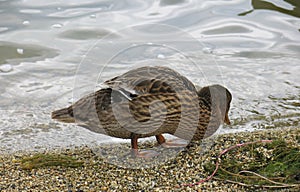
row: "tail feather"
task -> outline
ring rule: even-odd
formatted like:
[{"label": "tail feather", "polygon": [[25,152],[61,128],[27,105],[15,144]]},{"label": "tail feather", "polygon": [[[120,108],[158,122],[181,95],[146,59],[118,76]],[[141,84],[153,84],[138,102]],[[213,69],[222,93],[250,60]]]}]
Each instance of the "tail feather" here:
[{"label": "tail feather", "polygon": [[69,123],[75,123],[75,118],[74,118],[72,106],[65,108],[54,111],[53,111],[51,115],[52,119],[54,119],[62,122]]}]

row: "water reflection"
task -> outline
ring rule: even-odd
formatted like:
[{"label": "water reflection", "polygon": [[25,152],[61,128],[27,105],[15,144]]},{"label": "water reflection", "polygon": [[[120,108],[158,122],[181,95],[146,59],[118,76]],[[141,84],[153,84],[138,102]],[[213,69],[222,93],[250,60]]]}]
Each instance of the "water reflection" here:
[{"label": "water reflection", "polygon": [[166,6],[175,5],[179,5],[185,2],[187,0],[160,0],[160,6]]},{"label": "water reflection", "polygon": [[[253,9],[242,13],[237,14],[240,16],[243,16],[252,13],[253,11],[262,9],[274,11],[289,15],[296,17],[300,17],[300,1],[290,0],[284,0],[282,3],[281,1],[279,6],[275,4],[279,2],[278,1],[276,2],[261,0],[251,0],[251,4]],[[284,2],[286,3],[283,3]]]},{"label": "water reflection", "polygon": [[83,29],[75,29],[69,30],[62,32],[59,36],[62,38],[73,39],[78,40],[95,39],[100,39],[106,36],[108,36],[112,39],[114,39],[118,37],[118,35],[112,32],[105,29],[96,28],[92,29],[86,28],[87,29],[81,28]]},{"label": "water reflection", "polygon": [[0,64],[10,63],[11,64],[18,64],[25,61],[30,61],[32,62],[42,60],[46,58],[56,57],[54,56],[58,55],[58,51],[54,49],[49,48],[36,45],[24,44],[12,43],[10,42],[0,41]]}]

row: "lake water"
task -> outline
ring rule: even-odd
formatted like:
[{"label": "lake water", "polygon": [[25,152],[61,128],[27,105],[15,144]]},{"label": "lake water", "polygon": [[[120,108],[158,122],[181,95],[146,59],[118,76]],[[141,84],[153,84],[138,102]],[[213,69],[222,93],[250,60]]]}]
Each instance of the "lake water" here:
[{"label": "lake water", "polygon": [[127,0],[90,0],[81,2],[74,0],[61,1],[15,0],[0,0],[0,148],[0,152],[9,152],[21,150],[33,150],[74,145],[87,145],[120,140],[93,133],[81,127],[57,123],[50,118],[51,111],[67,106],[83,95],[96,89],[100,83],[133,68],[143,65],[166,65],[178,71],[200,86],[218,83],[226,86],[233,94],[232,108],[230,112],[231,126],[224,126],[220,132],[252,131],[258,129],[266,129],[299,127],[300,113],[300,1],[290,0],[205,0],[201,1],[191,0],[153,0],[149,1]]}]

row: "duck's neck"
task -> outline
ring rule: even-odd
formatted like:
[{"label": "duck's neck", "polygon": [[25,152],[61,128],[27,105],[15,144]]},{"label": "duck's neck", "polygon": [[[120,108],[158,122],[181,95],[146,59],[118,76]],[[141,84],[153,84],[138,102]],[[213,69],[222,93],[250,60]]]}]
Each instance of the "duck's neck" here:
[{"label": "duck's neck", "polygon": [[[211,99],[210,95],[204,95],[200,96],[199,97],[200,117],[200,121],[204,121],[202,124],[204,132],[203,137],[204,138],[210,137],[212,135],[217,131],[221,124],[222,120],[220,116],[220,111],[218,110],[217,103],[211,101]],[[202,116],[202,120],[201,118]]]}]

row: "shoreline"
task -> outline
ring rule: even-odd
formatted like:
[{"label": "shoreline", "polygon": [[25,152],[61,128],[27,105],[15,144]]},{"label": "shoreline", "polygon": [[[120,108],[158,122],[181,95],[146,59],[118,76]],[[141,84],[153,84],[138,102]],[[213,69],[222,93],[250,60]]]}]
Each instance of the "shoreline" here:
[{"label": "shoreline", "polygon": [[[160,153],[158,156],[150,159],[135,159],[128,155],[130,151],[130,145],[122,143],[105,145],[96,147],[89,147],[85,146],[72,148],[58,149],[40,152],[28,152],[5,154],[0,154],[0,166],[1,172],[0,191],[73,191],[131,191],[135,190],[156,191],[239,191],[260,190],[237,184],[226,182],[213,177],[212,179],[195,186],[187,187],[179,186],[185,183],[193,183],[207,178],[211,173],[205,170],[205,163],[210,162],[216,162],[216,159],[220,152],[230,147],[239,143],[262,140],[282,139],[300,148],[299,138],[300,134],[300,128],[288,128],[286,129],[266,130],[250,132],[246,132],[223,134],[205,140],[200,144],[193,144],[188,150],[184,149],[164,149],[154,145],[154,142],[147,141],[140,144],[141,148],[153,148]],[[48,154],[63,155],[74,159],[79,162],[83,162],[78,167],[58,166],[46,166],[27,170],[22,163],[22,158],[30,156],[34,156],[36,154]],[[278,191],[297,191],[292,188],[274,188]]]}]

